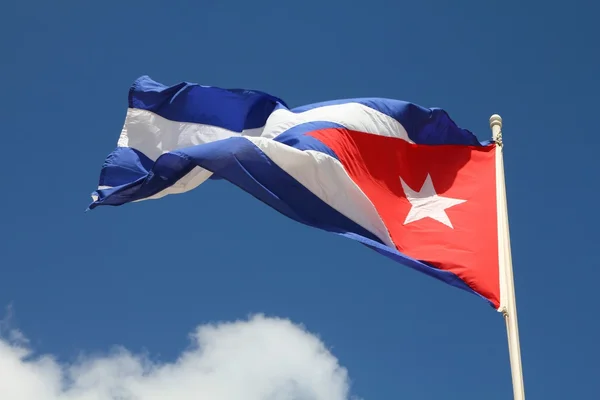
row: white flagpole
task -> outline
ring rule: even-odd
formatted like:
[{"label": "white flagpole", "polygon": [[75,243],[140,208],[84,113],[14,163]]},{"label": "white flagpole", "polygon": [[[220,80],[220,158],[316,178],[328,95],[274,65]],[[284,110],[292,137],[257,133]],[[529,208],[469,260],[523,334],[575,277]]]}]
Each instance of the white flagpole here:
[{"label": "white flagpole", "polygon": [[501,293],[501,303],[499,311],[503,313],[506,324],[509,352],[514,398],[514,400],[525,400],[518,327],[517,312],[513,273],[508,217],[506,191],[503,158],[502,127],[502,120],[500,116],[495,114],[490,117],[490,125],[494,140],[497,144],[496,161],[496,180],[498,221],[500,277]]}]

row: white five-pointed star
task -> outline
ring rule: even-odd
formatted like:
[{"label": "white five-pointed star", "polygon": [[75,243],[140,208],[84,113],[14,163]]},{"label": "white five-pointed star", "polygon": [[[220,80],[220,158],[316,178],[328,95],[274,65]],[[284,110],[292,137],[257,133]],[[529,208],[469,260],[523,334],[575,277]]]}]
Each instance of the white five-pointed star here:
[{"label": "white five-pointed star", "polygon": [[409,187],[400,176],[400,180],[407,199],[411,204],[411,208],[405,220],[404,225],[428,217],[436,220],[452,228],[454,228],[445,210],[453,206],[466,202],[466,200],[438,196],[433,185],[430,175],[428,174],[421,188],[418,192]]}]

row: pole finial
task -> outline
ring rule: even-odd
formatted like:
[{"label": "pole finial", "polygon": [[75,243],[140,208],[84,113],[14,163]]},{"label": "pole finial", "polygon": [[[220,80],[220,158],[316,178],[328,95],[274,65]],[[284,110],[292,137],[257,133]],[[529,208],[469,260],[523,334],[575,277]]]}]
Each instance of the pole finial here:
[{"label": "pole finial", "polygon": [[499,114],[495,114],[491,116],[489,121],[493,136],[493,140],[501,146],[502,144],[502,119]]},{"label": "pole finial", "polygon": [[490,123],[490,127],[493,129],[497,124],[500,128],[501,129],[502,127],[502,119],[500,115],[496,114],[495,114],[491,116],[489,121]]}]

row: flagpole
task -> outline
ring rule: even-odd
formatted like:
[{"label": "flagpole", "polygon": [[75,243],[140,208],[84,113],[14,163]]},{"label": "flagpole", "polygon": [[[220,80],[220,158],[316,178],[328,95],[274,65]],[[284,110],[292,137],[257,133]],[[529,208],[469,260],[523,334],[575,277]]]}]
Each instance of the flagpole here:
[{"label": "flagpole", "polygon": [[506,325],[513,388],[514,400],[525,400],[518,326],[516,301],[513,272],[508,218],[506,190],[503,157],[502,126],[502,118],[496,114],[490,117],[490,125],[493,135],[493,140],[497,143],[496,164],[496,180],[498,220],[500,277],[501,291],[501,303],[499,311],[503,313]]}]

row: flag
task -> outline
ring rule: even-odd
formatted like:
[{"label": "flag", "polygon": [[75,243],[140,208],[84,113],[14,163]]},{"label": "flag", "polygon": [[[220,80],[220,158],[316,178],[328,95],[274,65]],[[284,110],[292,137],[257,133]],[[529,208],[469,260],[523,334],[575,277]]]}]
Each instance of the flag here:
[{"label": "flag", "polygon": [[481,142],[471,132],[456,125],[442,108],[427,108],[405,101],[380,98],[362,98],[328,101],[290,109],[283,100],[259,90],[227,89],[185,82],[167,87],[143,75],[130,88],[127,114],[116,148],[107,157],[101,169],[98,188],[93,194],[92,209],[102,205],[116,206],[135,201],[160,198],[166,195],[187,192],[209,179],[225,179],[281,213],[301,223],[355,240],[400,263],[485,299],[497,310],[500,306],[499,263],[495,162],[497,149],[495,142]]}]

